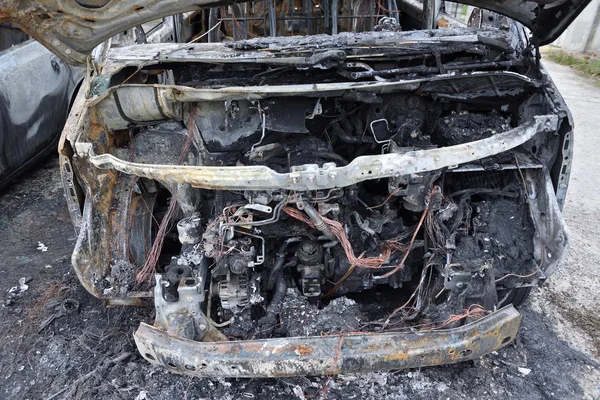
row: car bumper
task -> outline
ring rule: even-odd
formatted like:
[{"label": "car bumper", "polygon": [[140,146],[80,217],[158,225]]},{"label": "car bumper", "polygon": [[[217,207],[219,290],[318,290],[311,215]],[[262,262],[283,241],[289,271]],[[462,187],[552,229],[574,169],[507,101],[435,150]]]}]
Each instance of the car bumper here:
[{"label": "car bumper", "polygon": [[133,336],[141,355],[155,365],[162,365],[172,372],[203,377],[225,377],[258,378],[311,375],[322,375],[403,369],[449,364],[478,358],[503,347],[516,337],[522,316],[511,306],[507,306],[478,320],[457,328],[423,332],[342,334],[335,335],[222,342],[198,342],[171,335],[143,322]]}]

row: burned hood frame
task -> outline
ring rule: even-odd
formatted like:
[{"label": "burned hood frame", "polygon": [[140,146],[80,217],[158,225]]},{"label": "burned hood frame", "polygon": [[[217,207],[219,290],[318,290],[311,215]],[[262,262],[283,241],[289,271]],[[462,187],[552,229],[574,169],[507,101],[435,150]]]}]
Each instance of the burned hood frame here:
[{"label": "burned hood frame", "polygon": [[[84,64],[87,57],[96,46],[118,33],[152,20],[170,15],[237,2],[238,1],[200,0],[181,0],[177,1],[157,0],[40,0],[31,1],[0,0],[0,21],[6,20],[14,23],[46,47],[71,64]],[[520,22],[532,31],[534,37],[540,45],[548,44],[556,39],[583,10],[591,0],[462,0],[457,2],[479,7],[500,13]],[[427,28],[431,20],[436,20],[429,15],[439,9],[441,0],[424,0],[423,4],[413,0],[398,0],[399,11],[418,13],[423,23],[423,28]]]}]

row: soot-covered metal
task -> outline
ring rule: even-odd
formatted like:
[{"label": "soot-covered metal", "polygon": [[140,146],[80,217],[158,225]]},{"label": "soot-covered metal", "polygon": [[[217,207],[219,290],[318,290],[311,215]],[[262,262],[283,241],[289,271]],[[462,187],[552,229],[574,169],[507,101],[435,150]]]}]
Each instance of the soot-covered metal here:
[{"label": "soot-covered metal", "polygon": [[61,159],[70,211],[80,223],[72,262],[83,284],[92,294],[114,304],[136,304],[153,297],[157,315],[154,326],[142,325],[134,337],[142,356],[175,372],[207,376],[255,377],[352,372],[434,365],[478,357],[508,344],[517,332],[521,315],[513,308],[562,261],[568,240],[560,211],[570,171],[571,123],[569,113],[535,56],[536,48],[522,39],[515,23],[501,28],[460,28],[399,32],[382,29],[356,34],[264,38],[239,42],[179,45],[159,44],[113,49],[101,70],[87,82],[63,133]]}]

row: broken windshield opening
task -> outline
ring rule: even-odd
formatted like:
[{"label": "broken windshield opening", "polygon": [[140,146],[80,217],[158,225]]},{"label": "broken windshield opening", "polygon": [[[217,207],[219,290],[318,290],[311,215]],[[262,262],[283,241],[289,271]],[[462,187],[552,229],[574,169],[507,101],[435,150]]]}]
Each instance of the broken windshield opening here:
[{"label": "broken windshield opening", "polygon": [[202,10],[202,21],[197,21],[203,28],[198,31],[196,37],[207,35],[205,41],[211,42],[244,40],[261,37],[290,36],[301,36],[350,32],[354,33],[373,31],[403,31],[437,27],[441,28],[464,27],[469,25],[472,15],[481,12],[478,8],[451,2],[440,2],[438,9],[433,12],[432,18],[435,23],[428,25],[422,1],[395,2],[391,0],[375,1],[353,0],[349,1],[327,0],[267,0],[238,3]]}]

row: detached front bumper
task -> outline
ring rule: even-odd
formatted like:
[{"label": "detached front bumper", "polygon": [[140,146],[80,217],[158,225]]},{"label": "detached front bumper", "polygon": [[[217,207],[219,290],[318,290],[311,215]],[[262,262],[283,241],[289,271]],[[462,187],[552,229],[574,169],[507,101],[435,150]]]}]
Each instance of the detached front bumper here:
[{"label": "detached front bumper", "polygon": [[448,364],[478,358],[503,347],[515,338],[521,322],[521,314],[511,306],[507,306],[481,319],[458,328],[425,332],[354,334],[221,342],[197,342],[171,335],[155,327],[142,323],[134,335],[134,339],[141,354],[151,363],[163,366],[176,373],[205,377],[227,377],[254,378],[351,373],[412,368]]}]

